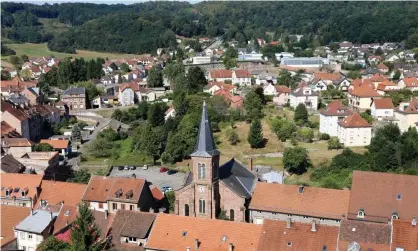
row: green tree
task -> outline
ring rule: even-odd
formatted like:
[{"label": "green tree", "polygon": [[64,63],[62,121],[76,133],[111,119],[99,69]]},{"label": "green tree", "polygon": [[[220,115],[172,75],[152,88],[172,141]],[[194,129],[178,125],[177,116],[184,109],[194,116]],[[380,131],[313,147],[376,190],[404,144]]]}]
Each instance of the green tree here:
[{"label": "green tree", "polygon": [[361,73],[358,71],[350,71],[347,75],[347,77],[354,80],[355,79],[361,79]]},{"label": "green tree", "polygon": [[174,191],[170,191],[166,193],[165,192],[165,197],[167,198],[169,206],[169,213],[173,214],[175,210],[175,193]]},{"label": "green tree", "polygon": [[277,80],[279,85],[284,85],[292,89],[295,89],[292,87],[294,87],[292,82],[292,77],[289,71],[285,70],[281,70],[279,74],[279,76]]},{"label": "green tree", "polygon": [[149,125],[148,125],[143,129],[142,136],[142,140],[141,149],[145,154],[153,159],[153,163],[155,164],[155,161],[160,157],[161,153],[161,132],[155,129],[154,129]]},{"label": "green tree", "polygon": [[298,147],[295,147],[291,148],[286,148],[284,153],[283,156],[283,164],[285,169],[291,173],[300,174],[301,174],[305,173],[310,165],[310,159],[309,159],[307,150],[304,148]]},{"label": "green tree", "polygon": [[360,115],[363,119],[365,119],[370,125],[373,121],[373,118],[369,113],[365,112],[361,112]]},{"label": "green tree", "polygon": [[328,150],[337,149],[337,150],[342,148],[342,145],[339,140],[338,137],[330,137],[330,139],[328,141]]},{"label": "green tree", "polygon": [[121,120],[123,113],[120,109],[114,109],[116,110],[112,113],[111,118],[119,121]]},{"label": "green tree", "polygon": [[50,144],[46,143],[38,143],[33,146],[33,151],[38,152],[46,152],[53,151],[54,149]]},{"label": "green tree", "polygon": [[131,71],[130,70],[130,69],[128,64],[125,63],[121,63],[119,67],[121,71],[126,73]]},{"label": "green tree", "polygon": [[157,126],[164,124],[165,118],[165,113],[166,109],[165,105],[162,104],[164,103],[156,103],[149,106],[148,115],[148,121],[150,124],[150,125],[154,127]]},{"label": "green tree", "polygon": [[88,169],[86,168],[80,168],[79,170],[75,171],[73,176],[70,180],[73,182],[78,183],[88,184],[90,180],[91,175]]},{"label": "green tree", "polygon": [[70,251],[71,249],[71,248],[70,244],[67,243],[59,240],[54,237],[56,236],[51,236],[41,242],[36,249],[36,251]]},{"label": "green tree", "polygon": [[308,112],[305,105],[301,103],[296,107],[294,115],[294,120],[297,124],[302,125],[304,125],[308,123]]},{"label": "green tree", "polygon": [[24,80],[27,81],[32,79],[32,71],[29,69],[23,69],[19,72],[19,76]]},{"label": "green tree", "polygon": [[182,62],[177,62],[173,63],[170,63],[164,68],[163,73],[169,80],[172,84],[173,83],[175,78],[180,74],[185,75],[185,68]]},{"label": "green tree", "polygon": [[16,69],[17,68],[21,68],[20,67],[21,62],[18,56],[13,55],[9,57],[9,59],[10,63],[14,65]]},{"label": "green tree", "polygon": [[113,62],[108,66],[114,71],[118,70],[118,67],[115,62]]},{"label": "green tree", "polygon": [[229,141],[231,145],[235,145],[239,142],[239,138],[238,135],[234,129],[228,129],[228,131],[226,133],[228,138],[228,142]]},{"label": "green tree", "polygon": [[1,80],[10,80],[11,78],[11,74],[7,71],[5,70],[1,70]]},{"label": "green tree", "polygon": [[82,137],[81,134],[81,130],[78,125],[79,124],[74,124],[72,130],[71,138],[75,141],[81,141]]},{"label": "green tree", "polygon": [[253,120],[262,118],[263,115],[262,110],[262,102],[258,94],[253,91],[249,91],[245,97],[245,99],[244,106],[247,117]]},{"label": "green tree", "polygon": [[196,67],[190,67],[188,71],[187,78],[188,86],[192,94],[193,93],[200,92],[204,89],[202,88],[208,84],[208,83],[204,73],[200,67],[194,66]]},{"label": "green tree", "polygon": [[79,87],[84,87],[86,90],[88,104],[96,97],[99,95],[105,94],[103,89],[100,89],[94,84],[90,81],[81,81],[83,82],[78,82],[74,84]]},{"label": "green tree", "polygon": [[228,47],[224,55],[223,56],[223,63],[226,69],[230,69],[235,67],[237,66],[237,62],[238,54],[236,50],[232,47]]},{"label": "green tree", "polygon": [[260,148],[264,147],[264,141],[261,122],[259,119],[255,119],[257,120],[253,120],[251,124],[250,129],[247,140],[251,147],[252,148]]},{"label": "green tree", "polygon": [[148,87],[161,87],[163,86],[163,82],[162,71],[157,67],[155,66],[151,68],[148,73],[147,82]]},{"label": "green tree", "polygon": [[395,74],[394,74],[392,79],[395,80],[399,80],[401,75],[401,74],[400,70],[396,70]]},{"label": "green tree", "polygon": [[307,127],[302,127],[302,128],[298,130],[297,135],[300,140],[306,142],[312,142],[313,136],[314,138],[314,133],[312,129]]},{"label": "green tree", "polygon": [[265,95],[264,97],[264,92],[263,88],[259,86],[260,87],[255,88],[254,92],[258,95],[263,105],[267,103],[266,100]]},{"label": "green tree", "polygon": [[82,203],[79,207],[78,211],[78,215],[73,225],[71,235],[71,242],[72,240],[71,249],[74,251],[98,251],[104,249],[105,243],[100,240],[100,230],[95,223],[95,219],[92,213],[86,204]]}]

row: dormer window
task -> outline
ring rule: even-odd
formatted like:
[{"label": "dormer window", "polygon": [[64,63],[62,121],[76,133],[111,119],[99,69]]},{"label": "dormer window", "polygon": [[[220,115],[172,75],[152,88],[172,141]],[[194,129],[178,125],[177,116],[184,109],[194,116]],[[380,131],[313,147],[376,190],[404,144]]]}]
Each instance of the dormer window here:
[{"label": "dormer window", "polygon": [[123,193],[122,189],[120,189],[116,191],[115,194],[116,198],[120,198],[121,197]]},{"label": "dormer window", "polygon": [[7,188],[5,192],[5,194],[6,196],[10,196],[11,190],[11,188]]},{"label": "dormer window", "polygon": [[399,200],[403,199],[402,198],[402,195],[401,194],[397,194],[397,195],[396,199]]},{"label": "dormer window", "polygon": [[365,214],[364,209],[361,208],[358,212],[357,218],[364,218]]},{"label": "dormer window", "polygon": [[395,211],[392,215],[392,219],[399,219],[399,214],[396,212]]},{"label": "dormer window", "polygon": [[133,194],[133,192],[134,191],[130,190],[126,193],[126,199],[128,199],[132,198]]}]

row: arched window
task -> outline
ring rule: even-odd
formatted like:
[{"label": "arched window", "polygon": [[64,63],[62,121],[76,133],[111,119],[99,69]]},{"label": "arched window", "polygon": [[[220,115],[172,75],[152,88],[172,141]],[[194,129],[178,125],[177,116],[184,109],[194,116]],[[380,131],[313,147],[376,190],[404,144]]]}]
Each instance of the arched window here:
[{"label": "arched window", "polygon": [[185,216],[189,216],[189,205],[187,204],[185,204]]},{"label": "arched window", "polygon": [[234,221],[234,210],[232,209],[230,209],[230,216],[229,217],[231,221]]},{"label": "arched window", "polygon": [[206,178],[206,174],[205,165],[204,163],[198,163],[198,179],[204,179]]},{"label": "arched window", "polygon": [[205,214],[205,200],[201,199],[199,201],[199,213]]}]

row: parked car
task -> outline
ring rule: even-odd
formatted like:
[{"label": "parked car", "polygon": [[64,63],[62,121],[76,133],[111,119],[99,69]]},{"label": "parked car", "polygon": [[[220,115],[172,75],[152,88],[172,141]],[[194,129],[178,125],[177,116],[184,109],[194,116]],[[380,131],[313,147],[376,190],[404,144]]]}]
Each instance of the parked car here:
[{"label": "parked car", "polygon": [[129,170],[130,169],[129,166],[124,166],[124,170]]},{"label": "parked car", "polygon": [[146,166],[145,164],[142,168],[143,170],[147,170],[148,168],[147,164]]},{"label": "parked car", "polygon": [[124,166],[118,166],[118,170],[121,170],[119,171],[124,170]]},{"label": "parked car", "polygon": [[136,166],[132,166],[131,165],[130,170],[136,170]]},{"label": "parked car", "polygon": [[169,175],[171,175],[177,173],[177,171],[175,170],[170,170],[166,173]]},{"label": "parked car", "polygon": [[160,173],[163,173],[168,171],[169,169],[165,167],[161,167],[160,169]]}]

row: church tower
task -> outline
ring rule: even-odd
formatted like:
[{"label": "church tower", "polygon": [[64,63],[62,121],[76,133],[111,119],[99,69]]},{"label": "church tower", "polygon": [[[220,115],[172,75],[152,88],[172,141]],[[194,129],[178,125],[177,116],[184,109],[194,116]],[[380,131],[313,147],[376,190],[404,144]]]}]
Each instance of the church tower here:
[{"label": "church tower", "polygon": [[199,129],[198,136],[194,152],[190,155],[192,159],[193,170],[194,198],[194,211],[196,217],[215,218],[219,208],[219,168],[220,152],[216,149],[208,116],[206,102],[204,101],[203,103],[201,119]]}]

